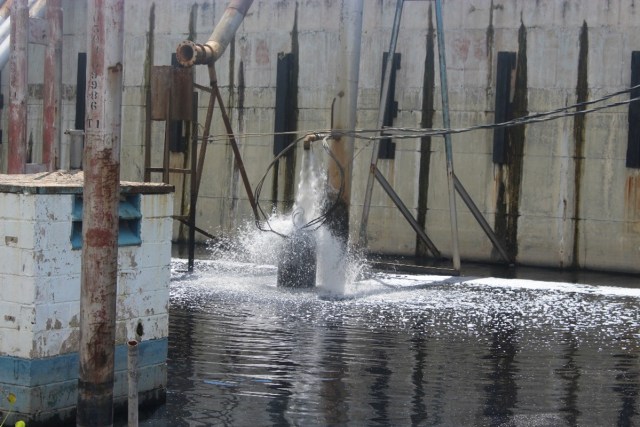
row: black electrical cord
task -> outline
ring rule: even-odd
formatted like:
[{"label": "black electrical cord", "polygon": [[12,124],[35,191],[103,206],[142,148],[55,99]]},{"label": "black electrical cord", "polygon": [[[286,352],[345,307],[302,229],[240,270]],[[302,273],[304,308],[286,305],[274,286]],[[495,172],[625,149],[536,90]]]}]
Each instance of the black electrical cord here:
[{"label": "black electrical cord", "polygon": [[[340,187],[337,195],[334,201],[329,208],[324,211],[321,215],[300,226],[296,226],[296,229],[302,229],[314,231],[321,227],[328,219],[337,207],[342,197],[345,187],[345,174],[344,169],[329,147],[327,141],[332,136],[329,134],[323,138],[323,149],[336,164],[340,174]],[[262,231],[268,231],[285,238],[290,236],[274,230],[269,222],[269,215],[264,211],[260,205],[260,196],[264,182],[270,171],[276,163],[299,143],[307,137],[306,135],[295,140],[281,151],[271,162],[267,167],[265,173],[256,186],[254,193],[254,198],[259,212],[263,220],[256,219],[256,226]],[[320,134],[315,134],[317,138],[321,136]],[[294,216],[300,213],[293,212]]]}]

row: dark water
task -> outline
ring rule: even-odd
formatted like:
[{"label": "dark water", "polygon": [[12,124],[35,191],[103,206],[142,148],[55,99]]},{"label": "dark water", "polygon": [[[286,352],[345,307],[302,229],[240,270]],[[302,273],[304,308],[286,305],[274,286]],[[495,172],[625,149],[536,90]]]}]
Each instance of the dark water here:
[{"label": "dark water", "polygon": [[532,282],[504,282],[487,279],[458,283],[462,278],[375,275],[347,289],[343,299],[330,299],[317,292],[294,293],[275,288],[275,269],[266,266],[201,264],[196,276],[182,276],[179,263],[174,262],[171,296],[167,404],[141,425],[311,426],[318,425],[571,426],[640,426],[639,377],[639,290],[567,285],[548,285]]}]

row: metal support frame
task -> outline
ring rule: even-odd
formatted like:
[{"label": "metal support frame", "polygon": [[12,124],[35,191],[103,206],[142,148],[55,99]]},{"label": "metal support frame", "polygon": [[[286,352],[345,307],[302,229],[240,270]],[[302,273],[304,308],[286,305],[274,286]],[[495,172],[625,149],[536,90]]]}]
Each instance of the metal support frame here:
[{"label": "metal support frame", "polygon": [[[173,218],[188,227],[188,271],[193,271],[195,252],[195,231],[209,238],[214,238],[213,235],[196,226],[196,208],[203,172],[213,117],[214,108],[217,101],[225,128],[252,210],[257,221],[259,217],[257,206],[235,136],[232,127],[231,121],[227,113],[218,85],[214,66],[211,64],[208,71],[211,78],[211,88],[193,83],[193,88],[209,93],[209,99],[202,136],[198,135],[197,113],[198,109],[197,92],[194,93],[191,119],[192,131],[191,137],[192,141],[190,168],[171,168],[169,162],[169,123],[173,109],[171,87],[165,88],[166,93],[163,117],[166,118],[165,133],[163,144],[163,156],[162,167],[145,166],[145,178],[150,178],[152,172],[162,172],[164,182],[169,183],[169,174],[174,173],[191,174],[189,212],[185,215],[177,215]],[[150,95],[147,109],[152,109],[151,101],[154,97]],[[150,159],[150,155],[146,152],[144,157]],[[152,114],[148,114],[148,121],[152,119]],[[197,145],[197,141],[201,142],[199,151]],[[150,145],[145,149],[150,151]]]},{"label": "metal support frame", "polygon": [[[377,126],[380,130],[384,124],[389,88],[398,36],[404,0],[397,0],[396,8],[391,36],[390,45],[388,52],[387,61],[383,78],[382,89],[378,113]],[[379,140],[375,138],[372,148],[372,155],[366,188],[359,234],[359,241],[358,246],[364,248],[367,244],[367,228],[369,215],[374,182],[379,154]]]},{"label": "metal support frame", "polygon": [[[451,134],[445,134],[444,138],[445,146],[452,243],[452,261],[454,271],[459,272],[461,267],[459,249],[459,241],[457,221],[456,192],[458,193],[471,212],[502,258],[507,262],[512,262],[505,249],[455,174],[453,164],[453,156],[451,138]],[[365,195],[359,238],[359,247],[365,247],[367,239],[366,232],[373,188],[373,178],[377,179],[383,189],[389,196],[412,227],[420,239],[424,241],[430,251],[436,258],[440,258],[440,253],[377,167],[379,139],[375,139],[373,145],[372,157]],[[445,54],[444,31],[442,13],[442,0],[436,0],[436,14],[440,77],[444,128],[450,128],[448,89]],[[389,84],[399,29],[403,4],[403,0],[398,0],[391,37],[389,52],[383,78],[382,93],[378,115],[378,128],[382,129],[389,89]]]}]

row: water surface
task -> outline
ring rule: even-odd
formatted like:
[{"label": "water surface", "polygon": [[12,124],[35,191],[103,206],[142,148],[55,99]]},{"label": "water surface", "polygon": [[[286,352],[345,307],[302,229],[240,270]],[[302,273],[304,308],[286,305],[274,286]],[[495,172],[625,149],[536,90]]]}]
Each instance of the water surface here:
[{"label": "water surface", "polygon": [[321,291],[295,292],[277,289],[275,267],[240,263],[199,261],[196,275],[183,274],[183,262],[174,259],[171,286],[167,404],[140,425],[203,425],[263,426],[357,425],[598,426],[640,424],[638,338],[640,292],[635,289],[546,283],[522,280],[472,279],[441,276],[415,276],[373,273],[351,286],[338,298]]}]

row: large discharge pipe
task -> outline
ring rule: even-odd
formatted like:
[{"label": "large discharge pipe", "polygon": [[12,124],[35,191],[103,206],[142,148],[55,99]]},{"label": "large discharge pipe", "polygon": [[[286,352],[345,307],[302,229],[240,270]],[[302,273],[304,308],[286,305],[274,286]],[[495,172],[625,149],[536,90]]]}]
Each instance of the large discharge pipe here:
[{"label": "large discharge pipe", "polygon": [[178,62],[183,66],[189,67],[199,64],[213,64],[223,53],[235,35],[247,12],[254,0],[232,0],[229,4],[222,17],[209,39],[205,44],[198,44],[188,40],[184,41],[178,45],[176,53]]}]

